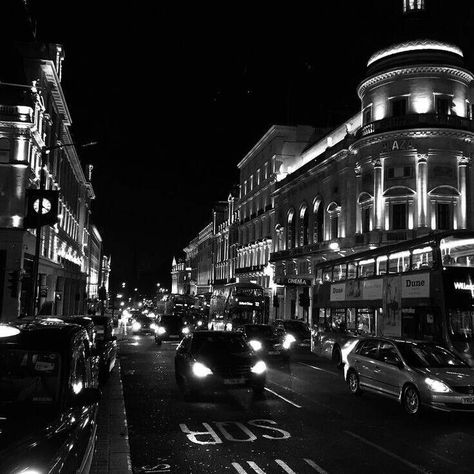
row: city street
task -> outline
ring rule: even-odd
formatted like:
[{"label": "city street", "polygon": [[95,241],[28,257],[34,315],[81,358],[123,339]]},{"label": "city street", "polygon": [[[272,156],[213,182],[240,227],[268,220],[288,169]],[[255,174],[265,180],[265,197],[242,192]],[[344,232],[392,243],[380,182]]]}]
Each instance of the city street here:
[{"label": "city street", "polygon": [[289,365],[272,364],[267,377],[267,388],[263,398],[257,400],[250,391],[242,390],[206,395],[193,402],[185,401],[176,386],[174,374],[174,354],[178,342],[165,342],[158,348],[151,336],[127,336],[120,344],[120,358],[133,472],[216,473],[263,473],[434,472],[472,472],[474,431],[472,415],[429,413],[418,419],[410,419],[397,403],[367,394],[357,398],[350,394],[339,371],[330,362],[307,353],[294,356]]}]

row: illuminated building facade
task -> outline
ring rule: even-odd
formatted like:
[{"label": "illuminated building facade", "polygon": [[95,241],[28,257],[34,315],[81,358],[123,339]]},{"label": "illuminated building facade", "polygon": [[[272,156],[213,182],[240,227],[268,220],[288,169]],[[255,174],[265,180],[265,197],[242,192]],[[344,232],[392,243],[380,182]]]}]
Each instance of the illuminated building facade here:
[{"label": "illuminated building facade", "polygon": [[[473,152],[474,126],[472,119],[472,83],[474,75],[464,68],[461,49],[448,43],[425,40],[405,42],[377,52],[368,61],[367,74],[358,87],[362,111],[302,153],[299,167],[277,184],[275,192],[276,217],[272,259],[275,265],[275,282],[285,285],[283,306],[285,317],[303,317],[311,322],[318,312],[313,303],[315,293],[314,264],[342,255],[413,238],[434,231],[450,229],[473,229],[474,196],[471,174],[471,157]],[[306,312],[298,303],[300,293],[308,294],[311,304]]]},{"label": "illuminated building facade", "polygon": [[[81,164],[69,130],[72,121],[61,86],[61,79],[64,50],[61,45],[55,44],[26,43],[17,45],[17,55],[23,66],[15,79],[16,85],[0,85],[0,186],[3,195],[8,198],[0,201],[0,257],[2,261],[2,268],[0,298],[1,320],[10,320],[28,312],[32,297],[32,274],[35,255],[35,230],[24,230],[23,225],[26,209],[26,189],[38,187],[41,164],[41,151],[44,147],[53,148],[46,156],[46,190],[59,190],[59,223],[52,227],[46,226],[42,227],[39,266],[38,300],[35,305],[41,314],[54,314],[63,315],[84,313],[86,309],[90,204],[94,196],[92,185],[86,177]],[[9,282],[12,272],[18,272],[20,279],[15,291]],[[57,148],[60,144],[68,146]]]},{"label": "illuminated building facade", "polygon": [[172,262],[171,275],[172,283],[171,294],[185,294],[185,289],[187,278],[186,262],[184,258],[178,258],[174,257]]}]

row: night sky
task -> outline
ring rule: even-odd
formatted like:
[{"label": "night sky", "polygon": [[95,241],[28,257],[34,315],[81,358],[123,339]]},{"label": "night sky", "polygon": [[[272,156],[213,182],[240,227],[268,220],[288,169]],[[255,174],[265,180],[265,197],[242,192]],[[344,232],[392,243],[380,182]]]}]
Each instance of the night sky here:
[{"label": "night sky", "polygon": [[[426,24],[401,22],[401,0],[284,2],[221,2],[215,5],[205,2],[178,2],[138,1],[38,0],[35,5],[40,41],[64,43],[66,54],[63,72],[63,86],[73,120],[71,131],[77,141],[99,140],[99,145],[80,151],[83,164],[94,164],[93,184],[96,194],[92,218],[103,236],[105,252],[112,255],[112,282],[115,288],[122,280],[149,292],[158,282],[169,287],[171,260],[211,220],[211,207],[215,201],[225,200],[232,186],[239,181],[237,164],[272,124],[288,125],[305,124],[317,127],[336,126],[360,109],[355,87],[364,76],[366,62],[372,53],[406,36],[415,29],[423,38]],[[466,67],[474,71],[474,1],[438,0],[430,15],[429,27],[439,39],[450,39],[462,48],[466,57]]]}]

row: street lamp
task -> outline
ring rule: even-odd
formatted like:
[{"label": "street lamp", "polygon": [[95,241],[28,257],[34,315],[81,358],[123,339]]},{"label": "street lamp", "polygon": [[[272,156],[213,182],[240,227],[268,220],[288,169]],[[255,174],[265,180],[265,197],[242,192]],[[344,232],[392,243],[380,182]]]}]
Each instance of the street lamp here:
[{"label": "street lamp", "polygon": [[39,275],[39,263],[41,239],[42,219],[43,209],[47,209],[43,205],[43,192],[45,191],[46,177],[46,173],[45,169],[46,165],[46,156],[53,150],[73,146],[82,148],[95,145],[98,143],[96,142],[89,142],[87,143],[78,145],[73,143],[63,144],[59,144],[48,147],[42,147],[41,152],[40,182],[39,185],[39,197],[36,204],[35,201],[35,210],[37,214],[35,245],[35,252],[33,264],[33,271],[31,280],[32,290],[32,298],[30,304],[30,310],[29,312],[32,317],[36,316],[35,311],[36,301],[38,297],[38,289],[39,283],[38,279]]}]

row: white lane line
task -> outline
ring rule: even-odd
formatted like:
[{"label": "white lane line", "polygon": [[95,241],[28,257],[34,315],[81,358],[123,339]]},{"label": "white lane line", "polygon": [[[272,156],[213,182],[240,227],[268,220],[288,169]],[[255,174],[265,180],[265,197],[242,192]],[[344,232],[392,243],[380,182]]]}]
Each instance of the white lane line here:
[{"label": "white lane line", "polygon": [[317,367],[306,363],[300,362],[298,362],[298,364],[306,366],[318,371],[321,371],[330,374],[334,376],[339,376],[339,374],[334,372]]},{"label": "white lane line", "polygon": [[270,392],[276,396],[282,399],[288,403],[298,408],[302,408],[303,407],[289,400],[281,395],[266,387],[265,386],[265,390],[266,390]]},{"label": "white lane line", "polygon": [[258,466],[255,462],[251,461],[247,461],[247,462],[252,469],[259,474],[265,474],[265,471],[264,471],[258,467]]},{"label": "white lane line", "polygon": [[328,473],[313,461],[311,459],[303,458],[305,462],[319,473],[322,474],[328,474]]},{"label": "white lane line", "polygon": [[247,474],[246,472],[239,463],[233,462],[232,465],[236,470],[239,474]]},{"label": "white lane line", "polygon": [[429,471],[422,467],[410,462],[394,453],[356,434],[346,430],[343,432],[378,450],[389,456],[390,456],[413,469],[419,472],[426,473]]},{"label": "white lane line", "polygon": [[291,474],[296,474],[296,472],[291,469],[284,461],[277,459],[275,461],[286,473]]}]

